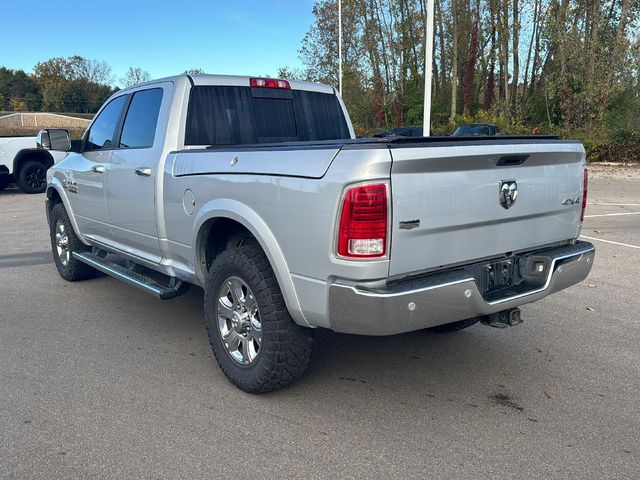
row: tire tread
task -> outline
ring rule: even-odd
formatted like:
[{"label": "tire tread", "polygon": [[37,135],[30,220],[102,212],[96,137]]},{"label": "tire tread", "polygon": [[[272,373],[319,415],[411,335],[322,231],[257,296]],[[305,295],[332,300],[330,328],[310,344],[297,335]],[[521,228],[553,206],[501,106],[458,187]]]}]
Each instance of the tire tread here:
[{"label": "tire tread", "polygon": [[[313,330],[297,325],[289,314],[273,271],[265,254],[256,242],[249,242],[242,246],[224,251],[218,255],[211,266],[205,289],[205,314],[210,344],[222,371],[235,386],[250,393],[265,393],[290,385],[303,375],[310,361],[313,342]],[[256,365],[257,373],[233,363],[222,344],[215,321],[215,303],[219,284],[228,276],[226,271],[230,268],[244,272],[244,280],[249,284],[259,302],[260,313],[263,324],[263,349]]]},{"label": "tire tread", "polygon": [[68,281],[79,281],[94,278],[97,272],[94,268],[76,259],[71,255],[70,259],[67,266],[62,265],[56,253],[55,234],[55,227],[57,219],[61,219],[65,226],[69,242],[71,252],[75,251],[81,252],[90,250],[90,247],[81,242],[74,230],[63,203],[58,203],[51,209],[50,220],[50,235],[51,239],[52,253],[56,267],[61,277]]}]

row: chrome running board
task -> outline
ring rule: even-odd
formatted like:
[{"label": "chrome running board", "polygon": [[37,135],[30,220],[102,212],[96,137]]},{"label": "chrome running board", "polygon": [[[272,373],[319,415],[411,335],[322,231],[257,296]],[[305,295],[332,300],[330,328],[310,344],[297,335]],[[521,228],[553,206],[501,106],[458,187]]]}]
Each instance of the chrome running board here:
[{"label": "chrome running board", "polygon": [[140,289],[162,300],[172,299],[185,293],[189,285],[175,278],[169,277],[169,285],[162,285],[152,278],[110,261],[100,256],[90,252],[73,252],[74,258],[112,277],[122,281]]}]

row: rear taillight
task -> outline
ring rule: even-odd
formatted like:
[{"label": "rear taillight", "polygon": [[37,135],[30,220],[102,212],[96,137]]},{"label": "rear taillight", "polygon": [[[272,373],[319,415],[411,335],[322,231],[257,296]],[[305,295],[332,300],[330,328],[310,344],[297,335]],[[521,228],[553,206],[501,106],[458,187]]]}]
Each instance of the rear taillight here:
[{"label": "rear taillight", "polygon": [[285,80],[264,78],[250,78],[250,86],[253,87],[269,88],[284,89],[291,89],[289,82]]},{"label": "rear taillight", "polygon": [[342,207],[339,226],[337,252],[341,257],[362,258],[372,258],[385,256],[387,247],[388,213],[388,196],[386,183],[354,187],[348,190],[345,195]]},{"label": "rear taillight", "polygon": [[583,186],[582,205],[581,210],[581,214],[580,221],[583,222],[584,220],[585,213],[587,204],[588,182],[588,170],[586,165],[584,169]]}]

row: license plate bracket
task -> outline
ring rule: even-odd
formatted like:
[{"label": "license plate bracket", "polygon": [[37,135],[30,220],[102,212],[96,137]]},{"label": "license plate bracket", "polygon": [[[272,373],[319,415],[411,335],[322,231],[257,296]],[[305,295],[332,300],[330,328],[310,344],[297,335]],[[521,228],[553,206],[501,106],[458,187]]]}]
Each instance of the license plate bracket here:
[{"label": "license plate bracket", "polygon": [[514,286],[516,281],[517,262],[515,257],[507,259],[495,261],[483,264],[481,269],[480,269],[482,277],[481,284],[483,285],[485,293],[490,293]]}]

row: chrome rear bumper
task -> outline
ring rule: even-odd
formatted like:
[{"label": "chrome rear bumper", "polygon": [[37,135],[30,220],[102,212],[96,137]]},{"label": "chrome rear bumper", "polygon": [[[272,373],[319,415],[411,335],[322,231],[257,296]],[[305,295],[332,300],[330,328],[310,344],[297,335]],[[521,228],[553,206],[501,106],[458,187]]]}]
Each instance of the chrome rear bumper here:
[{"label": "chrome rear bumper", "polygon": [[547,276],[536,279],[527,290],[515,292],[501,298],[483,296],[474,277],[465,272],[463,268],[449,270],[381,289],[368,287],[364,285],[332,284],[329,289],[329,311],[331,327],[335,331],[368,335],[391,335],[430,327],[457,321],[491,314],[533,302],[580,282],[587,277],[592,267],[595,254],[595,247],[587,242],[578,242],[573,245],[565,246],[522,255],[523,258],[546,261]]}]

